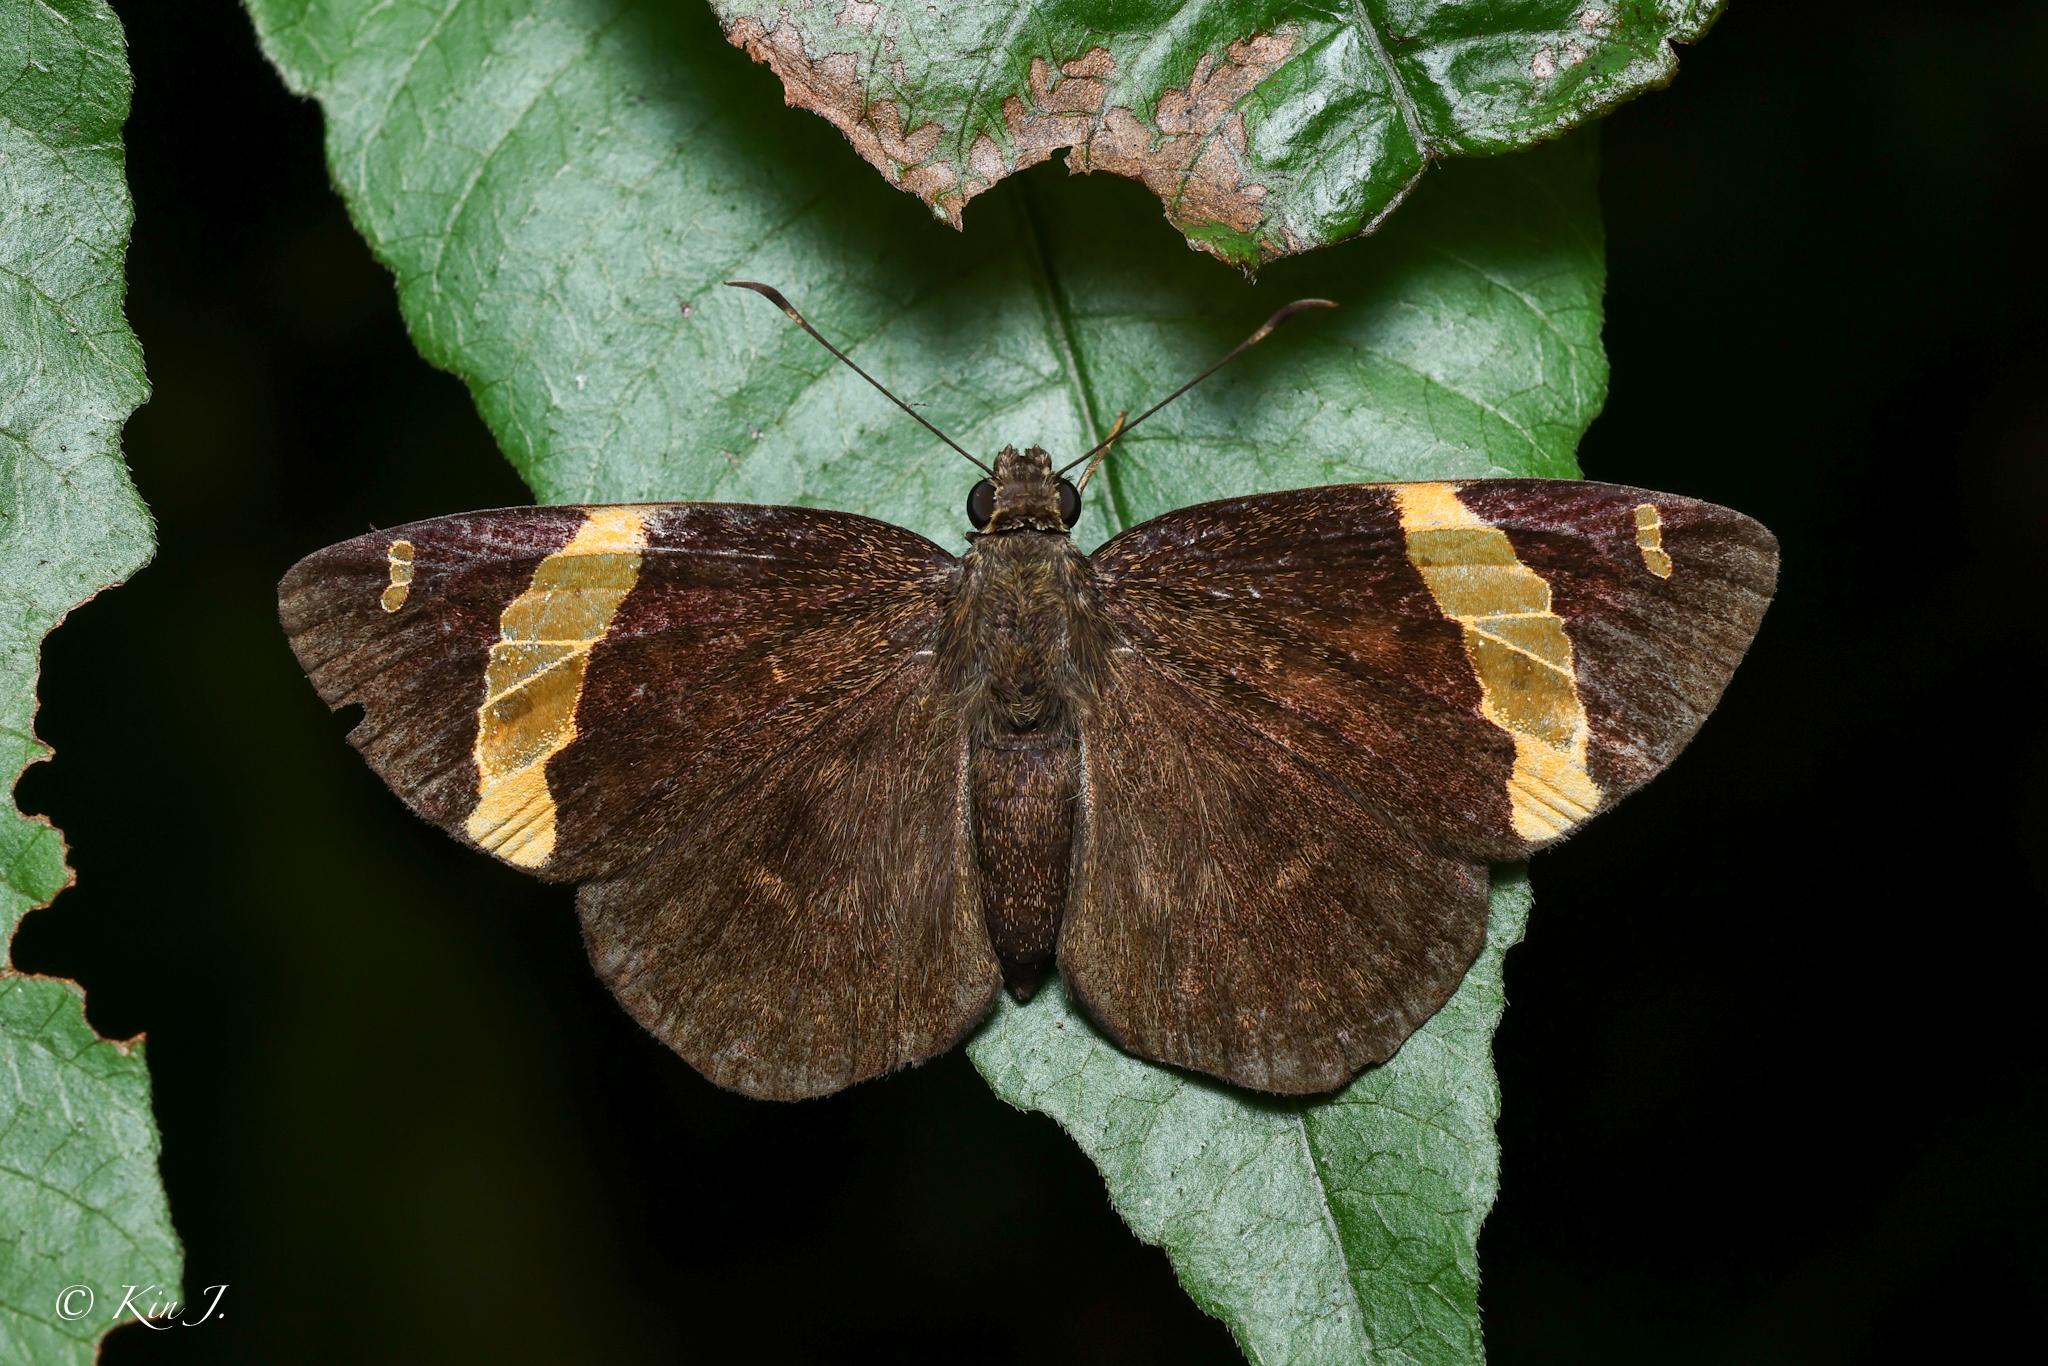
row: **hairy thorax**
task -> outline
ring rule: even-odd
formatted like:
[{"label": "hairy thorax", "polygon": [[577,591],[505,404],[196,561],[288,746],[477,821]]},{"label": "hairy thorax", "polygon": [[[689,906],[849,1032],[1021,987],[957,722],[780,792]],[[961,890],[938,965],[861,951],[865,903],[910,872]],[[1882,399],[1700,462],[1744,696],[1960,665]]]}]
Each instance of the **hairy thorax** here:
[{"label": "hairy thorax", "polygon": [[1030,736],[1074,738],[1078,711],[1089,693],[1100,626],[1092,605],[1091,565],[1065,534],[1023,531],[979,538],[967,554],[954,624],[964,669],[962,705],[977,740]]},{"label": "hairy thorax", "polygon": [[1093,695],[1105,639],[1088,561],[1064,533],[1023,530],[979,537],[964,558],[961,590],[948,625],[947,657],[955,662],[956,696],[969,732],[971,814],[987,924],[1012,994],[1027,1000],[1051,964],[1069,887],[1079,785],[1079,717]]}]

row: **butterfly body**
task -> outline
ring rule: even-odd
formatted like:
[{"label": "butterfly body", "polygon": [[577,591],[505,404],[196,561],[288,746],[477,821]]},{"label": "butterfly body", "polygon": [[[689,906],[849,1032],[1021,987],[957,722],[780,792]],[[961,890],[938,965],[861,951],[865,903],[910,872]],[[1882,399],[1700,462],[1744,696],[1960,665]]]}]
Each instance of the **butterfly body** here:
[{"label": "butterfly body", "polygon": [[1075,810],[1080,790],[1082,716],[1092,705],[1110,638],[1089,560],[1073,543],[1060,509],[1060,490],[1045,451],[1007,448],[996,457],[986,528],[971,535],[939,650],[967,735],[972,836],[990,938],[1012,996],[1028,1001],[1052,963],[1063,909],[1069,897]]},{"label": "butterfly body", "polygon": [[843,512],[693,503],[506,509],[438,518],[332,546],[299,562],[279,587],[285,631],[323,699],[365,708],[351,739],[411,808],[471,845],[541,876],[577,883],[586,942],[599,975],[647,1028],[719,1084],[774,1099],[820,1095],[945,1051],[980,1021],[1005,983],[1022,1000],[1053,965],[1109,1037],[1136,1054],[1272,1093],[1326,1092],[1393,1052],[1453,991],[1484,939],[1489,863],[1518,859],[1568,833],[1669,764],[1711,709],[1758,626],[1776,578],[1776,543],[1748,517],[1690,499],[1603,484],[1532,480],[1334,486],[1228,500],[1167,513],[1083,555],[1067,533],[1080,502],[1039,450],[1005,451],[968,504],[979,533],[959,558],[907,530]]}]

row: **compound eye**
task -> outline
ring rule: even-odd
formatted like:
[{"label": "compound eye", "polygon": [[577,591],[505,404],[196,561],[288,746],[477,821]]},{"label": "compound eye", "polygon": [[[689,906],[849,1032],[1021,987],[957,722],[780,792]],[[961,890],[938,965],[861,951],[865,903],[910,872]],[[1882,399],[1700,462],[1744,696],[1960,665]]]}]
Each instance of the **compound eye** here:
[{"label": "compound eye", "polygon": [[1081,496],[1075,485],[1065,478],[1060,478],[1058,487],[1059,513],[1063,526],[1070,529],[1077,523],[1081,513]]},{"label": "compound eye", "polygon": [[992,482],[986,478],[976,483],[970,491],[967,501],[967,515],[971,524],[977,531],[985,530],[992,518],[995,505],[995,490]]}]

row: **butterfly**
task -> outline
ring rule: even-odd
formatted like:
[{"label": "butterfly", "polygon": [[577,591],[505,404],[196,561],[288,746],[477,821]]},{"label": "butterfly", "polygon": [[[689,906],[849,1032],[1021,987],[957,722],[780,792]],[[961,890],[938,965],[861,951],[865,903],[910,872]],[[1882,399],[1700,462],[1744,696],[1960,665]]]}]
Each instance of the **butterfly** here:
[{"label": "butterfly", "polygon": [[[445,516],[360,536],[302,559],[280,583],[280,618],[301,664],[328,705],[363,707],[350,739],[409,808],[475,848],[577,892],[589,958],[627,1011],[713,1082],[762,1098],[815,1097],[946,1052],[977,1026],[1005,986],[1023,1001],[1055,966],[1077,1002],[1126,1051],[1265,1093],[1326,1093],[1389,1056],[1447,1000],[1482,946],[1491,863],[1519,860],[1565,836],[1666,767],[1711,711],[1756,632],[1776,582],[1776,541],[1750,517],[1701,501],[1601,483],[1521,479],[1342,485],[1227,499],[1172,511],[1081,553],[1071,538],[1081,491],[1041,448],[1006,448],[985,466],[971,489],[964,555],[881,520],[830,510],[692,502],[512,508]],[[1304,300],[1139,420],[1260,339]],[[748,282],[819,338],[779,293]]]}]

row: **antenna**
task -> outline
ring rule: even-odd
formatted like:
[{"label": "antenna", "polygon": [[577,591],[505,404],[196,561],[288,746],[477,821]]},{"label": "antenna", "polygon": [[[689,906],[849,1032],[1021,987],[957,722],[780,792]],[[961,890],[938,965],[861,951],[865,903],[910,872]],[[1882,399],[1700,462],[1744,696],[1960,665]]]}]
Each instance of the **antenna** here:
[{"label": "antenna", "polygon": [[1244,352],[1263,340],[1282,324],[1298,313],[1309,309],[1338,307],[1333,301],[1315,298],[1292,301],[1272,315],[1249,336],[1216,362],[1128,423],[1122,423],[1103,441],[1056,472],[1061,475],[1107,449],[1110,444],[1184,394]]},{"label": "antenna", "polygon": [[[763,296],[776,305],[794,322],[835,356],[891,401],[964,458],[993,477],[994,470],[972,455],[870,375],[843,352],[820,334],[777,289],[759,282],[733,280],[724,282],[727,286],[750,290]],[[1268,323],[1267,330],[1274,324]]]}]

